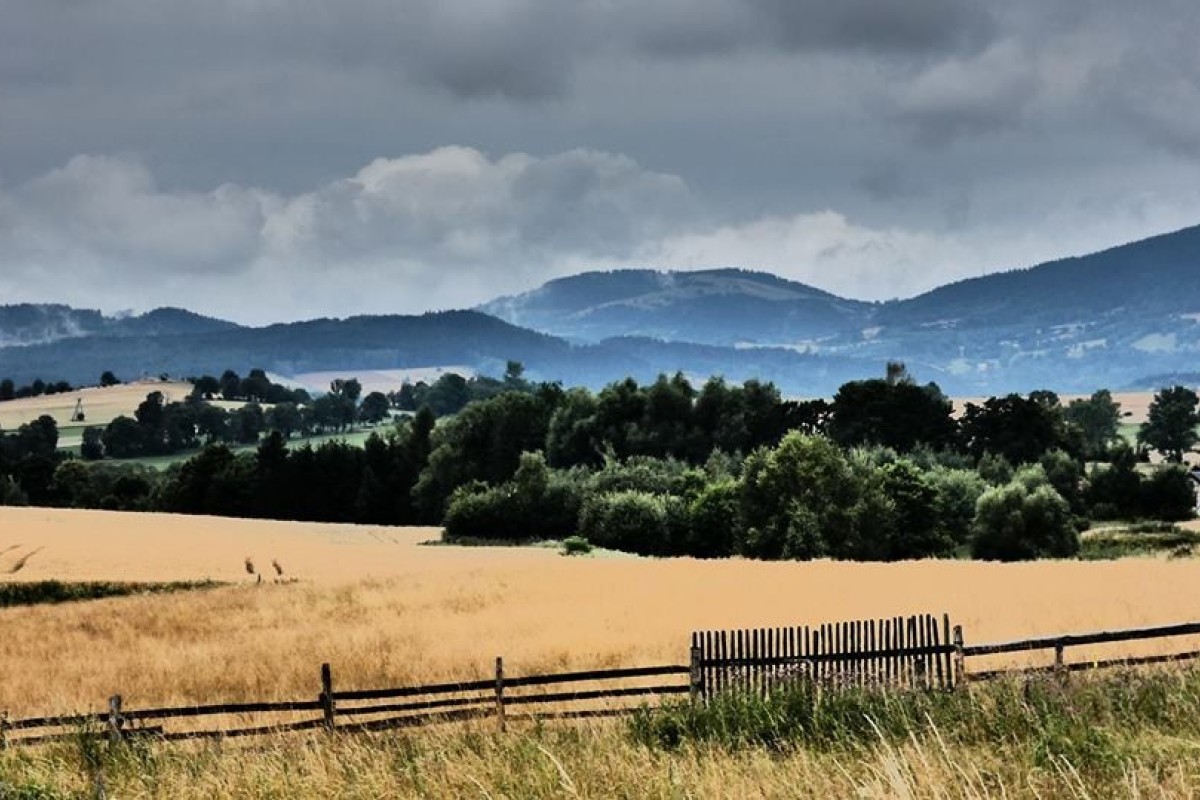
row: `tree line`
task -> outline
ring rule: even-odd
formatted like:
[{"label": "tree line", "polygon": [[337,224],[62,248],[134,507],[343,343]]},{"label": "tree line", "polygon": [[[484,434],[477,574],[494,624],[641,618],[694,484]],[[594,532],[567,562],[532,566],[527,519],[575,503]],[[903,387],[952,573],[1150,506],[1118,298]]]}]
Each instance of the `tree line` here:
[{"label": "tree line", "polygon": [[[217,439],[189,460],[158,473],[132,466],[88,465],[56,454],[51,428],[41,420],[3,438],[0,465],[9,502],[380,524],[444,524],[449,540],[520,541],[581,535],[594,544],[645,554],[713,557],[890,559],[958,555],[1005,559],[1071,555],[1079,549],[1078,531],[1094,518],[1187,518],[1196,501],[1186,471],[1177,465],[1146,472],[1138,467],[1150,447],[1178,463],[1195,442],[1197,395],[1179,386],[1158,392],[1135,449],[1120,438],[1120,407],[1106,391],[1064,404],[1050,391],[990,398],[957,414],[935,384],[919,385],[897,364],[885,378],[848,382],[831,400],[786,401],[772,384],[752,380],[736,386],[714,377],[698,388],[678,373],[642,386],[630,378],[596,392],[549,383],[529,385],[510,364],[510,386],[438,420],[429,406],[372,435],[362,448],[339,442],[288,448],[286,431],[263,422],[268,433],[255,450],[236,452]],[[169,439],[175,429],[201,437],[199,421],[169,420],[168,405],[148,400],[143,416]],[[345,396],[345,385],[325,396]]]}]

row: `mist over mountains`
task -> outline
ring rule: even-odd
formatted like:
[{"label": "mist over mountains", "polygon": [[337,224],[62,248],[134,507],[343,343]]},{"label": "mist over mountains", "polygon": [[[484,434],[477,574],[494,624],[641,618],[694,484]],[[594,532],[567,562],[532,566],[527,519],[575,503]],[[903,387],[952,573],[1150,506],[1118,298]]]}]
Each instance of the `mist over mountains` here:
[{"label": "mist over mountains", "polygon": [[459,363],[499,375],[510,358],[524,362],[531,377],[595,386],[630,375],[644,380],[680,370],[699,379],[718,373],[735,382],[755,377],[776,382],[788,394],[827,395],[845,380],[880,375],[887,360],[903,360],[920,381],[933,380],[955,395],[1051,389],[1063,392],[1142,387],[1200,369],[1200,227],[1193,227],[1097,253],[954,283],[910,299],[875,304],[849,299],[766,273],[733,269],[675,272],[633,269],[589,273],[553,280],[527,293],[494,299],[476,309],[411,316],[392,315],[315,320],[250,328],[176,309],[159,309],[140,316],[106,317],[101,312],[58,305],[0,306],[0,374],[21,383],[37,377],[88,384],[107,368],[124,377],[165,373],[182,376],[261,367],[281,375],[324,370],[389,369]]}]

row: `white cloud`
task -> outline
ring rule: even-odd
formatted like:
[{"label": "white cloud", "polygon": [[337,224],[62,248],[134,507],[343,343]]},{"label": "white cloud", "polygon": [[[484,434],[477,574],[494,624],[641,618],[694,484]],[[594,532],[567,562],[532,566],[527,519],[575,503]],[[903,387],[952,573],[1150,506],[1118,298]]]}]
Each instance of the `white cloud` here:
[{"label": "white cloud", "polygon": [[[693,220],[690,190],[679,177],[647,171],[628,158],[581,149],[543,158],[514,153],[493,160],[471,148],[447,147],[422,154],[373,161],[354,175],[288,198],[229,184],[201,193],[163,191],[143,164],[126,158],[84,156],[0,195],[0,257],[5,263],[6,298],[63,299],[111,308],[175,303],[242,319],[262,320],[307,315],[418,311],[483,301],[500,288],[519,287],[548,273],[563,258],[622,258],[642,243]],[[67,287],[46,277],[70,272],[77,280]]]},{"label": "white cloud", "polygon": [[623,155],[579,149],[542,157],[518,153],[492,157],[469,147],[443,147],[428,152],[373,160],[353,174],[291,196],[228,183],[204,192],[165,189],[145,165],[130,157],[82,156],[24,183],[0,191],[0,294],[6,302],[64,302],[109,310],[174,305],[250,323],[309,317],[371,313],[417,313],[432,309],[470,306],[504,294],[531,289],[550,278],[585,270],[632,266],[677,269],[736,267],[769,271],[849,297],[880,300],[915,294],[953,280],[1093,250],[1191,224],[1200,194],[1182,175],[1179,191],[1110,193],[1103,186],[1047,200],[1019,216],[997,212],[1020,203],[1022,183],[997,184],[973,207],[971,224],[951,228],[880,223],[836,209],[735,216],[719,212],[719,198],[699,197],[680,176],[646,169]]},{"label": "white cloud", "polygon": [[845,296],[867,299],[886,299],[914,294],[939,284],[946,276],[956,274],[969,260],[969,249],[953,239],[895,228],[877,229],[855,224],[839,213],[826,211],[785,217],[767,217],[740,224],[722,226],[712,230],[671,236],[647,246],[640,255],[640,261],[662,268],[689,269],[722,266],[768,271]]},{"label": "white cloud", "polygon": [[51,263],[59,260],[78,269],[116,262],[128,264],[131,269],[156,268],[211,273],[254,258],[259,248],[261,229],[275,202],[269,194],[226,184],[206,193],[170,193],[159,191],[150,172],[138,161],[128,158],[77,156],[64,165],[15,189],[0,211],[0,227],[10,261]]}]

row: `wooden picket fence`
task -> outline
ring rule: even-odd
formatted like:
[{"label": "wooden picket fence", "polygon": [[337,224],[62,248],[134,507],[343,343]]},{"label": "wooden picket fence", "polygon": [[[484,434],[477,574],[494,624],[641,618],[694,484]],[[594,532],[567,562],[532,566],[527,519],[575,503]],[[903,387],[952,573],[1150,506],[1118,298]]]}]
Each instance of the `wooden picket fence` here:
[{"label": "wooden picket fence", "polygon": [[[1054,671],[1062,677],[1081,670],[1181,662],[1200,658],[1200,650],[1132,657],[1067,661],[1067,648],[1186,636],[1200,636],[1200,622],[1155,627],[1044,637],[1000,643],[965,645],[961,626],[951,626],[949,616],[920,615],[795,627],[695,632],[691,639],[690,663],[509,677],[498,657],[494,676],[484,680],[391,688],[337,689],[330,664],[320,666],[320,692],[312,699],[128,710],[119,695],[112,697],[105,712],[11,720],[0,714],[0,746],[42,744],[95,734],[119,740],[144,735],[165,741],[212,738],[233,738],[311,730],[360,732],[493,718],[500,731],[511,721],[581,719],[619,715],[686,693],[696,703],[733,691],[767,693],[796,681],[809,681],[827,691],[853,688],[882,690],[956,690],[973,681]],[[1053,662],[1046,665],[968,670],[971,660],[1038,651],[1053,651]],[[203,720],[211,727],[195,728],[186,720]],[[163,723],[169,720],[177,723],[168,731]]]},{"label": "wooden picket fence", "polygon": [[961,639],[953,644],[949,616],[942,615],[941,623],[931,614],[883,619],[850,621],[809,626],[722,631],[700,631],[692,634],[691,657],[693,694],[708,697],[731,690],[762,692],[798,679],[810,680],[822,687],[904,687],[930,689],[952,689],[955,685],[955,655],[961,651]]}]

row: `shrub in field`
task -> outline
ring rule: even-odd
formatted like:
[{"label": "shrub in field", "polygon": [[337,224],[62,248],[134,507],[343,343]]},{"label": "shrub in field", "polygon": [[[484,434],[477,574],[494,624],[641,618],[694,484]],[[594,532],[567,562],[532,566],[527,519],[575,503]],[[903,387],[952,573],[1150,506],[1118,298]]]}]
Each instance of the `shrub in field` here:
[{"label": "shrub in field", "polygon": [[724,479],[709,484],[687,505],[688,533],[685,547],[688,555],[700,557],[725,557],[733,554],[736,542],[743,538],[743,526],[740,502],[740,486],[738,480]]},{"label": "shrub in field", "polygon": [[1074,556],[1079,550],[1080,545],[1067,502],[1042,477],[1039,483],[1037,472],[1039,467],[1020,475],[1006,486],[991,489],[980,497],[977,503],[972,550],[973,557],[989,560],[1013,561],[1050,557],[1064,558]]},{"label": "shrub in field", "polygon": [[451,497],[444,523],[447,540],[481,539],[486,540],[523,541],[538,539],[560,539],[574,534],[580,506],[580,486],[573,473],[551,472],[541,453],[523,453],[512,480],[496,486],[473,482],[458,488]]},{"label": "shrub in field", "polygon": [[634,490],[628,490],[601,494],[593,494],[583,505],[579,522],[579,534],[597,546],[645,555],[664,555],[671,552],[672,514],[678,510],[669,510],[670,497]]},{"label": "shrub in field", "polygon": [[567,556],[578,555],[586,555],[591,553],[593,549],[591,544],[585,538],[578,536],[572,536],[563,540],[562,545],[562,553]]}]

